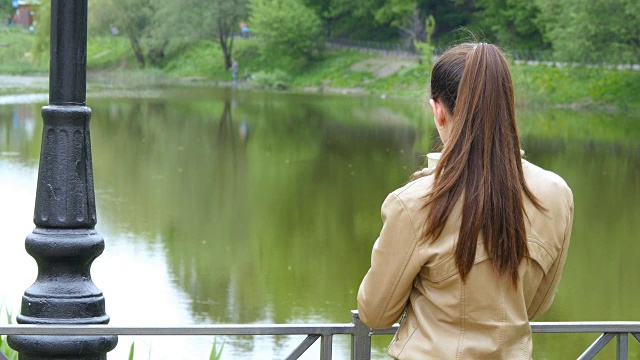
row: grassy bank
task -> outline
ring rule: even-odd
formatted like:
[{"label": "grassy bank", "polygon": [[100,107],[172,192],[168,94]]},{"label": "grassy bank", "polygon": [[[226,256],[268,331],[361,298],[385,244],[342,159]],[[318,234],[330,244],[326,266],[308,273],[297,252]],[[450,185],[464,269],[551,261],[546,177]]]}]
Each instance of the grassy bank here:
[{"label": "grassy bank", "polygon": [[640,71],[581,67],[551,67],[539,65],[513,65],[512,69],[517,95],[523,101],[537,105],[566,107],[587,108],[591,107],[613,109],[640,111]]},{"label": "grassy bank", "polygon": [[[49,63],[49,56],[48,51],[40,53],[36,50],[36,38],[34,33],[19,27],[0,27],[0,74],[27,75],[48,73]],[[128,42],[125,38],[102,37],[89,38],[87,49],[87,61],[89,70],[102,70],[107,69],[112,70],[120,68],[128,68],[127,64],[135,61]]]},{"label": "grassy bank", "polygon": [[35,59],[33,55],[34,43],[35,37],[26,30],[15,28],[10,28],[2,27],[0,30],[0,73],[5,74],[24,74],[45,73],[47,69],[45,62],[40,59]]},{"label": "grassy bank", "polygon": [[[365,93],[389,96],[422,97],[428,84],[427,70],[411,59],[383,57],[375,54],[329,49],[316,60],[305,62],[262,56],[258,40],[237,39],[234,45],[235,56],[240,65],[239,75],[241,87],[254,87],[325,92]],[[540,106],[619,109],[640,111],[640,71],[579,67],[551,67],[539,65],[511,64],[518,102],[522,104]],[[87,61],[89,71],[98,81],[122,82],[158,80],[173,81],[180,80],[216,83],[220,85],[230,85],[231,75],[224,67],[221,50],[215,41],[201,40],[182,43],[169,48],[160,68],[142,68],[137,64],[126,37],[89,37]],[[13,30],[9,31],[0,29],[0,74],[21,74],[46,73],[48,66],[48,53],[38,58],[33,53],[34,36],[28,32]]]}]

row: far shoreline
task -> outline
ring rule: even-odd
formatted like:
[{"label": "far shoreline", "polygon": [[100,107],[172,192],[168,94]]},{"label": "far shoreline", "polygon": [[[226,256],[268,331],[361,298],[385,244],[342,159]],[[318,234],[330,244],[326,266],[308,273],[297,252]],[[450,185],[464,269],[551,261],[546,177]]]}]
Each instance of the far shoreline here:
[{"label": "far shoreline", "polygon": [[[88,70],[87,75],[87,86],[90,93],[93,86],[97,85],[105,89],[137,89],[158,86],[201,86],[233,90],[232,82],[198,76],[181,76],[169,75],[143,69],[135,70],[119,69],[117,70]],[[282,90],[265,87],[253,83],[249,80],[241,80],[237,90],[260,91],[270,93],[360,96],[368,96],[383,99],[416,100],[425,100],[426,92],[403,92],[399,93],[392,91],[385,93],[376,92],[360,87],[338,87],[318,85],[292,87]],[[41,92],[48,92],[48,73],[36,72],[22,74],[0,73],[0,96],[29,94],[34,91]],[[637,109],[621,108],[614,105],[600,105],[587,101],[578,101],[563,103],[547,103],[527,100],[516,93],[516,100],[518,107],[535,108],[566,109],[578,111],[631,112],[640,112],[640,105]],[[8,90],[21,89],[26,91],[10,91]],[[519,65],[532,67],[537,65]]]}]

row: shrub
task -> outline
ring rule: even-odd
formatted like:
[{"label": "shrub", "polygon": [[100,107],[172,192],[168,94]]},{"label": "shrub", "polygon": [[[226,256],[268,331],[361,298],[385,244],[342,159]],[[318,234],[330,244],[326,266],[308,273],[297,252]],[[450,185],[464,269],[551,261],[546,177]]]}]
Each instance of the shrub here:
[{"label": "shrub", "polygon": [[251,78],[255,84],[264,88],[269,88],[279,90],[284,90],[288,88],[290,84],[291,80],[288,74],[281,70],[276,70],[272,72],[261,71],[253,74]]},{"label": "shrub", "polygon": [[322,49],[324,45],[324,40],[321,20],[312,9],[308,8],[301,0],[252,0],[250,4],[251,12],[250,23],[256,34],[264,40],[265,44],[263,56],[286,56],[294,58],[303,58],[310,59],[316,56]]}]

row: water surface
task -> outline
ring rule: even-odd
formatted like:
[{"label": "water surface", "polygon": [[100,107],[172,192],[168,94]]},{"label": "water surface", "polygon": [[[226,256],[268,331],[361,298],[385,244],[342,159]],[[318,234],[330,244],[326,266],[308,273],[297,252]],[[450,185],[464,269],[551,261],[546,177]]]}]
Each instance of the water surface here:
[{"label": "water surface", "polygon": [[[106,250],[93,264],[93,279],[106,296],[108,313],[115,325],[169,325],[223,323],[348,323],[360,280],[368,268],[371,247],[381,228],[379,208],[387,193],[404,184],[409,174],[423,163],[425,154],[437,146],[435,129],[421,102],[363,97],[247,92],[195,87],[184,87],[150,91],[97,91],[89,94],[88,104],[92,109],[92,140],[99,233],[105,238]],[[640,317],[637,256],[640,250],[640,115],[562,110],[520,109],[517,115],[527,159],[562,176],[575,191],[575,220],[571,247],[563,279],[553,307],[541,321],[636,320]],[[6,275],[0,294],[16,312],[23,291],[35,280],[35,263],[24,251],[24,239],[31,231],[42,123],[39,112],[46,98],[5,95],[0,96],[0,216],[3,225],[0,240],[6,259],[0,265]],[[109,358],[125,359],[132,340],[136,342],[136,359],[207,358],[213,342],[211,337],[123,338]],[[220,337],[224,342],[224,359],[283,359],[303,337]],[[598,335],[580,335],[535,335],[535,359],[576,358]],[[348,358],[349,337],[334,338],[336,359]],[[384,358],[388,336],[374,340],[376,358]],[[632,358],[639,358],[638,347],[631,342]],[[317,358],[317,344],[307,358]],[[601,358],[613,356],[610,348]]]}]

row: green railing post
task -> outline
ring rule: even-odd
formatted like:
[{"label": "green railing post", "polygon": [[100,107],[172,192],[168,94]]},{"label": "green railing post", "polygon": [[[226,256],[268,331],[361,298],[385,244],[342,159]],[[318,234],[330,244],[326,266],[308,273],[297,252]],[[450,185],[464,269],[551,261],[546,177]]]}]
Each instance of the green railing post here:
[{"label": "green railing post", "polygon": [[351,320],[354,325],[354,332],[352,336],[352,345],[351,349],[352,351],[351,358],[354,360],[370,360],[371,356],[371,329],[360,320],[358,312],[355,310],[351,310]]}]

